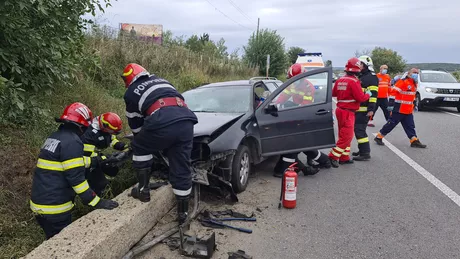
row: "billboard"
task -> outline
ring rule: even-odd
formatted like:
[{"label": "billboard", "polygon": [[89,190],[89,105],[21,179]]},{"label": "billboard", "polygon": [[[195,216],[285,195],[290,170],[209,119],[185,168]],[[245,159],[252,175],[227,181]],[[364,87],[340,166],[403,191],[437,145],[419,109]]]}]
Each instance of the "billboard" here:
[{"label": "billboard", "polygon": [[125,23],[121,23],[120,26],[121,31],[123,31],[126,36],[132,37],[136,38],[140,40],[150,41],[161,45],[162,43],[162,39],[163,27],[162,25],[154,24],[143,24]]}]

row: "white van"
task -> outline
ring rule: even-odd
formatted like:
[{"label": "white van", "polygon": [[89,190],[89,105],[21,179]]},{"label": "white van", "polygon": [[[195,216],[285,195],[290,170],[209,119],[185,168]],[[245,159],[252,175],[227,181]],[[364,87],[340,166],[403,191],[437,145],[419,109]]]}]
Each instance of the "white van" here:
[{"label": "white van", "polygon": [[[299,53],[296,62],[297,63],[301,64],[303,68],[303,72],[305,72],[320,68],[324,68],[325,64],[323,60],[321,51],[316,53]],[[315,92],[315,96],[321,95],[321,90],[327,90],[327,72],[319,74],[317,74],[307,78],[314,85],[317,90]]]}]

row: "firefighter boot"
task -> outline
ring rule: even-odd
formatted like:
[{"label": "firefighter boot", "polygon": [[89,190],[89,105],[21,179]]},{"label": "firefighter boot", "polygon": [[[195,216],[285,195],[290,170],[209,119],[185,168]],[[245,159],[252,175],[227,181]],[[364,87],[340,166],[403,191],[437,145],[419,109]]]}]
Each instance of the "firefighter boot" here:
[{"label": "firefighter boot", "polygon": [[370,160],[371,156],[370,157],[370,153],[359,153],[359,156],[355,156],[354,155],[353,160],[358,161],[366,161]]},{"label": "firefighter boot", "polygon": [[131,190],[131,194],[133,198],[138,199],[142,202],[149,202],[150,200],[150,186],[149,188],[150,179],[151,167],[147,168],[136,169],[137,178],[139,183],[137,187],[135,187]]},{"label": "firefighter boot", "polygon": [[297,163],[298,170],[303,172],[304,176],[309,175],[314,175],[316,174],[321,170],[318,168],[303,164],[300,160],[297,160],[298,165]]},{"label": "firefighter boot", "polygon": [[177,207],[178,219],[179,225],[181,225],[187,220],[189,207],[189,195],[185,196],[182,196],[176,195]]},{"label": "firefighter boot", "polygon": [[412,147],[419,148],[426,148],[426,145],[422,144],[417,138],[416,140],[412,141],[410,146]]},{"label": "firefighter boot", "polygon": [[319,152],[319,158],[315,160],[319,163],[320,168],[324,168],[328,169],[332,166],[328,156],[325,154],[321,152]]},{"label": "firefighter boot", "polygon": [[329,158],[331,165],[333,168],[338,168],[339,166],[339,162],[340,161]]},{"label": "firefighter boot", "polygon": [[360,153],[358,150],[357,152],[353,152],[352,155],[353,156],[359,156],[360,154]]}]

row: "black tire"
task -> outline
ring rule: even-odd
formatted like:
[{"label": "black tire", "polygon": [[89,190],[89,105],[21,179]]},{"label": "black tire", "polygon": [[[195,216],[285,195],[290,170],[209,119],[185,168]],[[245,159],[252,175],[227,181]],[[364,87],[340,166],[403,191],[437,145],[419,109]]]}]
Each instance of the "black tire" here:
[{"label": "black tire", "polygon": [[418,111],[422,111],[426,110],[424,105],[422,104],[421,99],[419,93],[417,93],[416,96],[416,103]]},{"label": "black tire", "polygon": [[460,114],[460,105],[458,107],[457,105],[457,110]]},{"label": "black tire", "polygon": [[250,152],[248,147],[244,145],[240,145],[238,148],[236,153],[233,158],[232,163],[232,167],[231,182],[235,193],[239,193],[244,192],[248,184],[251,171],[251,165],[252,161]]}]

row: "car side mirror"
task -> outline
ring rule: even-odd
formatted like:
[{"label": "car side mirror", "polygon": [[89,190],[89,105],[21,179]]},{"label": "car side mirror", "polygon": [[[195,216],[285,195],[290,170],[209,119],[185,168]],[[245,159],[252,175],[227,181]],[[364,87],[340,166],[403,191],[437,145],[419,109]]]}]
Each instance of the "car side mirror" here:
[{"label": "car side mirror", "polygon": [[275,104],[269,104],[265,109],[265,113],[267,114],[271,114],[273,116],[277,117],[278,115],[278,109]]}]

